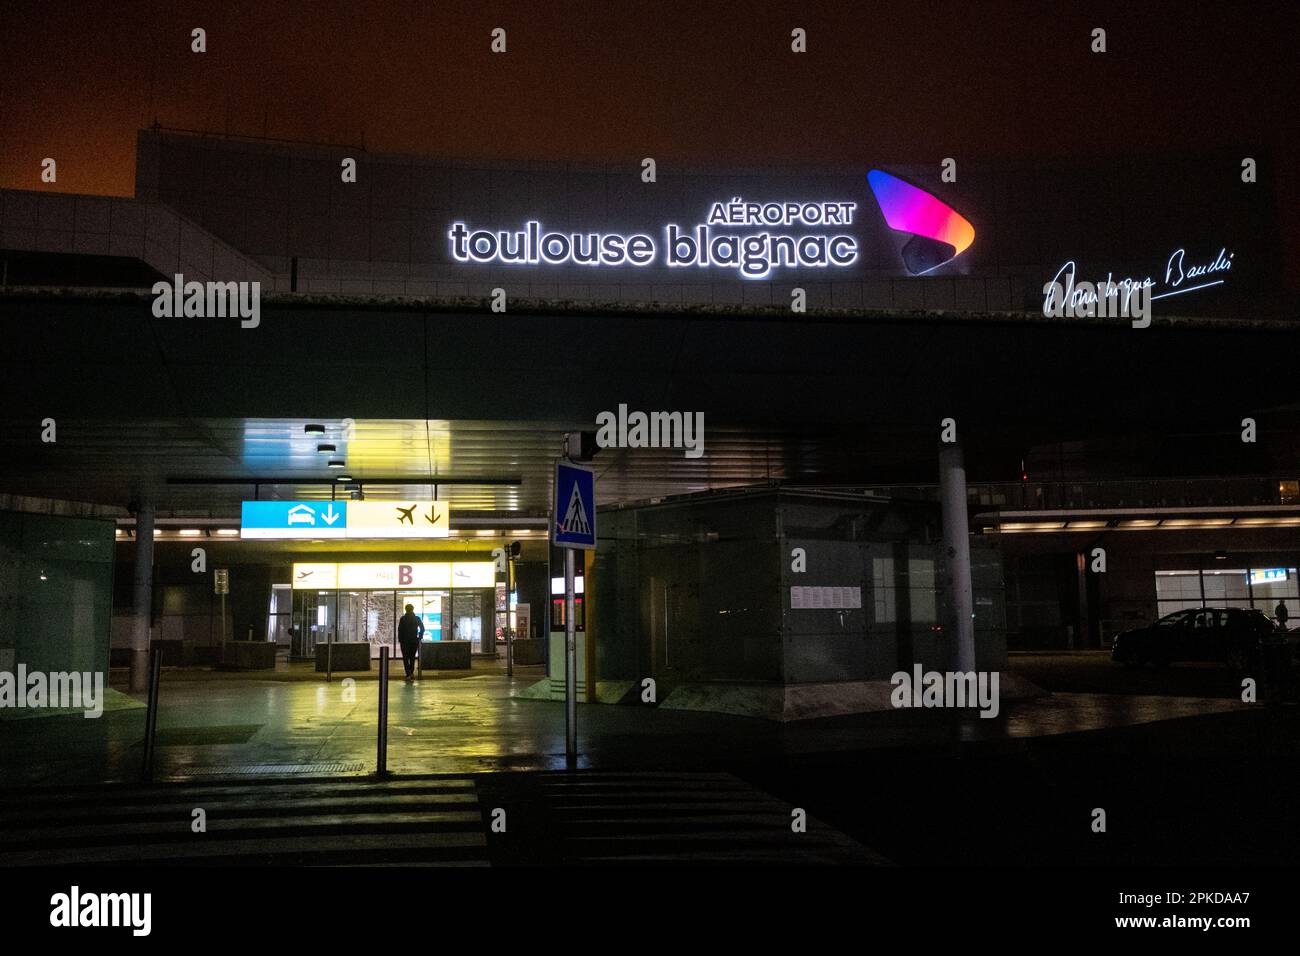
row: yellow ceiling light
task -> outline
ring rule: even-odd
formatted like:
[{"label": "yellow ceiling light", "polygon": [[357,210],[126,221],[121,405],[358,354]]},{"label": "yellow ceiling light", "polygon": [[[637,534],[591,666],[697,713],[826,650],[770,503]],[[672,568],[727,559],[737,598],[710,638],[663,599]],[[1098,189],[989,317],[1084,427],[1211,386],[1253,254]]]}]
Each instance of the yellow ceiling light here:
[{"label": "yellow ceiling light", "polygon": [[1065,527],[1065,522],[1058,521],[1056,522],[1025,522],[1002,524],[1000,530],[1007,533],[1038,532],[1059,531]]}]

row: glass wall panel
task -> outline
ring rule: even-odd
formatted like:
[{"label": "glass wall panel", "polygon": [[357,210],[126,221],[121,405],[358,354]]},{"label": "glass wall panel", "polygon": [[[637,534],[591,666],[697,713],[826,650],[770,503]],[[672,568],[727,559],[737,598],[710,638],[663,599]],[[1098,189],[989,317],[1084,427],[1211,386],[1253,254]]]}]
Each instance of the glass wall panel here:
[{"label": "glass wall panel", "polygon": [[1251,587],[1254,607],[1262,611],[1270,617],[1276,617],[1276,610],[1279,603],[1286,605],[1288,627],[1300,623],[1300,583],[1295,566],[1283,569],[1271,569],[1274,574],[1279,571],[1285,572],[1285,578],[1281,580],[1260,580],[1266,575],[1253,573]]},{"label": "glass wall panel", "polygon": [[342,642],[364,642],[371,645],[370,654],[372,658],[378,658],[381,647],[387,645],[396,655],[396,618],[394,612],[395,598],[392,590],[339,591],[339,613],[338,640]]},{"label": "glass wall panel", "polygon": [[909,609],[908,620],[918,624],[932,624],[938,621],[938,592],[935,560],[925,558],[908,558],[905,572],[900,573],[893,557],[872,557],[872,580],[874,619],[877,623],[893,623],[898,620],[899,590],[906,589],[906,605]]},{"label": "glass wall panel", "polygon": [[481,653],[483,644],[483,620],[486,607],[484,593],[477,590],[453,590],[452,595],[452,636],[454,640],[470,640],[472,653]]},{"label": "glass wall panel", "polygon": [[1247,569],[1216,569],[1203,571],[1204,597],[1206,606],[1251,608]]},{"label": "glass wall panel", "polygon": [[[1300,580],[1295,567],[1266,569],[1216,568],[1199,571],[1156,571],[1157,608],[1160,616],[1185,608],[1214,607],[1254,608],[1275,619],[1278,602],[1285,604],[1289,624],[1300,620]],[[1275,577],[1271,580],[1264,580],[1266,570]],[[1285,577],[1277,579],[1278,572],[1284,573]]]},{"label": "glass wall panel", "polygon": [[114,525],[111,521],[0,511],[0,650],[0,659],[45,672],[106,671],[108,667],[112,594]]}]

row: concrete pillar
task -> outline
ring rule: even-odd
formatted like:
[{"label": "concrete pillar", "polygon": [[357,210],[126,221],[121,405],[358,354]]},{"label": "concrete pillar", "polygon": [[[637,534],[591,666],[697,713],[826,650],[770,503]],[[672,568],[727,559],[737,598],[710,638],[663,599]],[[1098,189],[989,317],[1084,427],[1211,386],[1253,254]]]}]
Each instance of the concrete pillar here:
[{"label": "concrete pillar", "polygon": [[961,446],[955,443],[941,443],[939,455],[940,493],[945,556],[953,617],[954,639],[951,665],[956,672],[975,671],[974,627],[966,479]]},{"label": "concrete pillar", "polygon": [[137,509],[135,532],[134,601],[134,614],[131,646],[130,689],[133,693],[147,690],[152,600],[155,513],[152,504],[143,504]]}]

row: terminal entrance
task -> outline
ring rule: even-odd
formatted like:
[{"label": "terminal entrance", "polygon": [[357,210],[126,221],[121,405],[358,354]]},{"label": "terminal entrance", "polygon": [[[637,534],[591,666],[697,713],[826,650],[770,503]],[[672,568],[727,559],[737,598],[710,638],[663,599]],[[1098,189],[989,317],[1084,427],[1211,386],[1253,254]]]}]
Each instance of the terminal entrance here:
[{"label": "terminal entrance", "polygon": [[390,590],[295,592],[291,658],[306,659],[314,657],[316,643],[364,642],[371,644],[371,658],[377,660],[382,646],[388,646],[395,657],[398,653],[397,626],[407,604],[411,604],[425,626],[424,640],[469,640],[472,654],[495,654],[492,625],[493,594],[487,589],[396,591]]},{"label": "terminal entrance", "polygon": [[[398,656],[397,625],[408,603],[423,623],[425,641],[469,641],[472,655],[496,655],[495,623],[496,589],[491,562],[458,563],[454,564],[354,565],[295,564],[290,652],[293,659],[313,659],[318,643],[368,643],[372,660],[379,657],[381,648],[388,646],[394,657]],[[421,577],[435,577],[447,587],[347,587],[349,577],[381,575],[394,568],[393,579],[422,584]],[[458,586],[462,581],[476,586]]]}]

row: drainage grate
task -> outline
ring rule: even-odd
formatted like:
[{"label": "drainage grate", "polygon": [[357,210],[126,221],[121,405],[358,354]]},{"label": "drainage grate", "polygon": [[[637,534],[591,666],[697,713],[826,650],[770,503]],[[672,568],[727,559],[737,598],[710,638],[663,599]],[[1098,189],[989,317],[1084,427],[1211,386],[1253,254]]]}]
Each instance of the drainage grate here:
[{"label": "drainage grate", "polygon": [[282,775],[309,774],[341,774],[361,772],[367,767],[364,763],[329,762],[328,763],[236,765],[229,766],[180,768],[169,775],[173,777],[219,776]]}]

